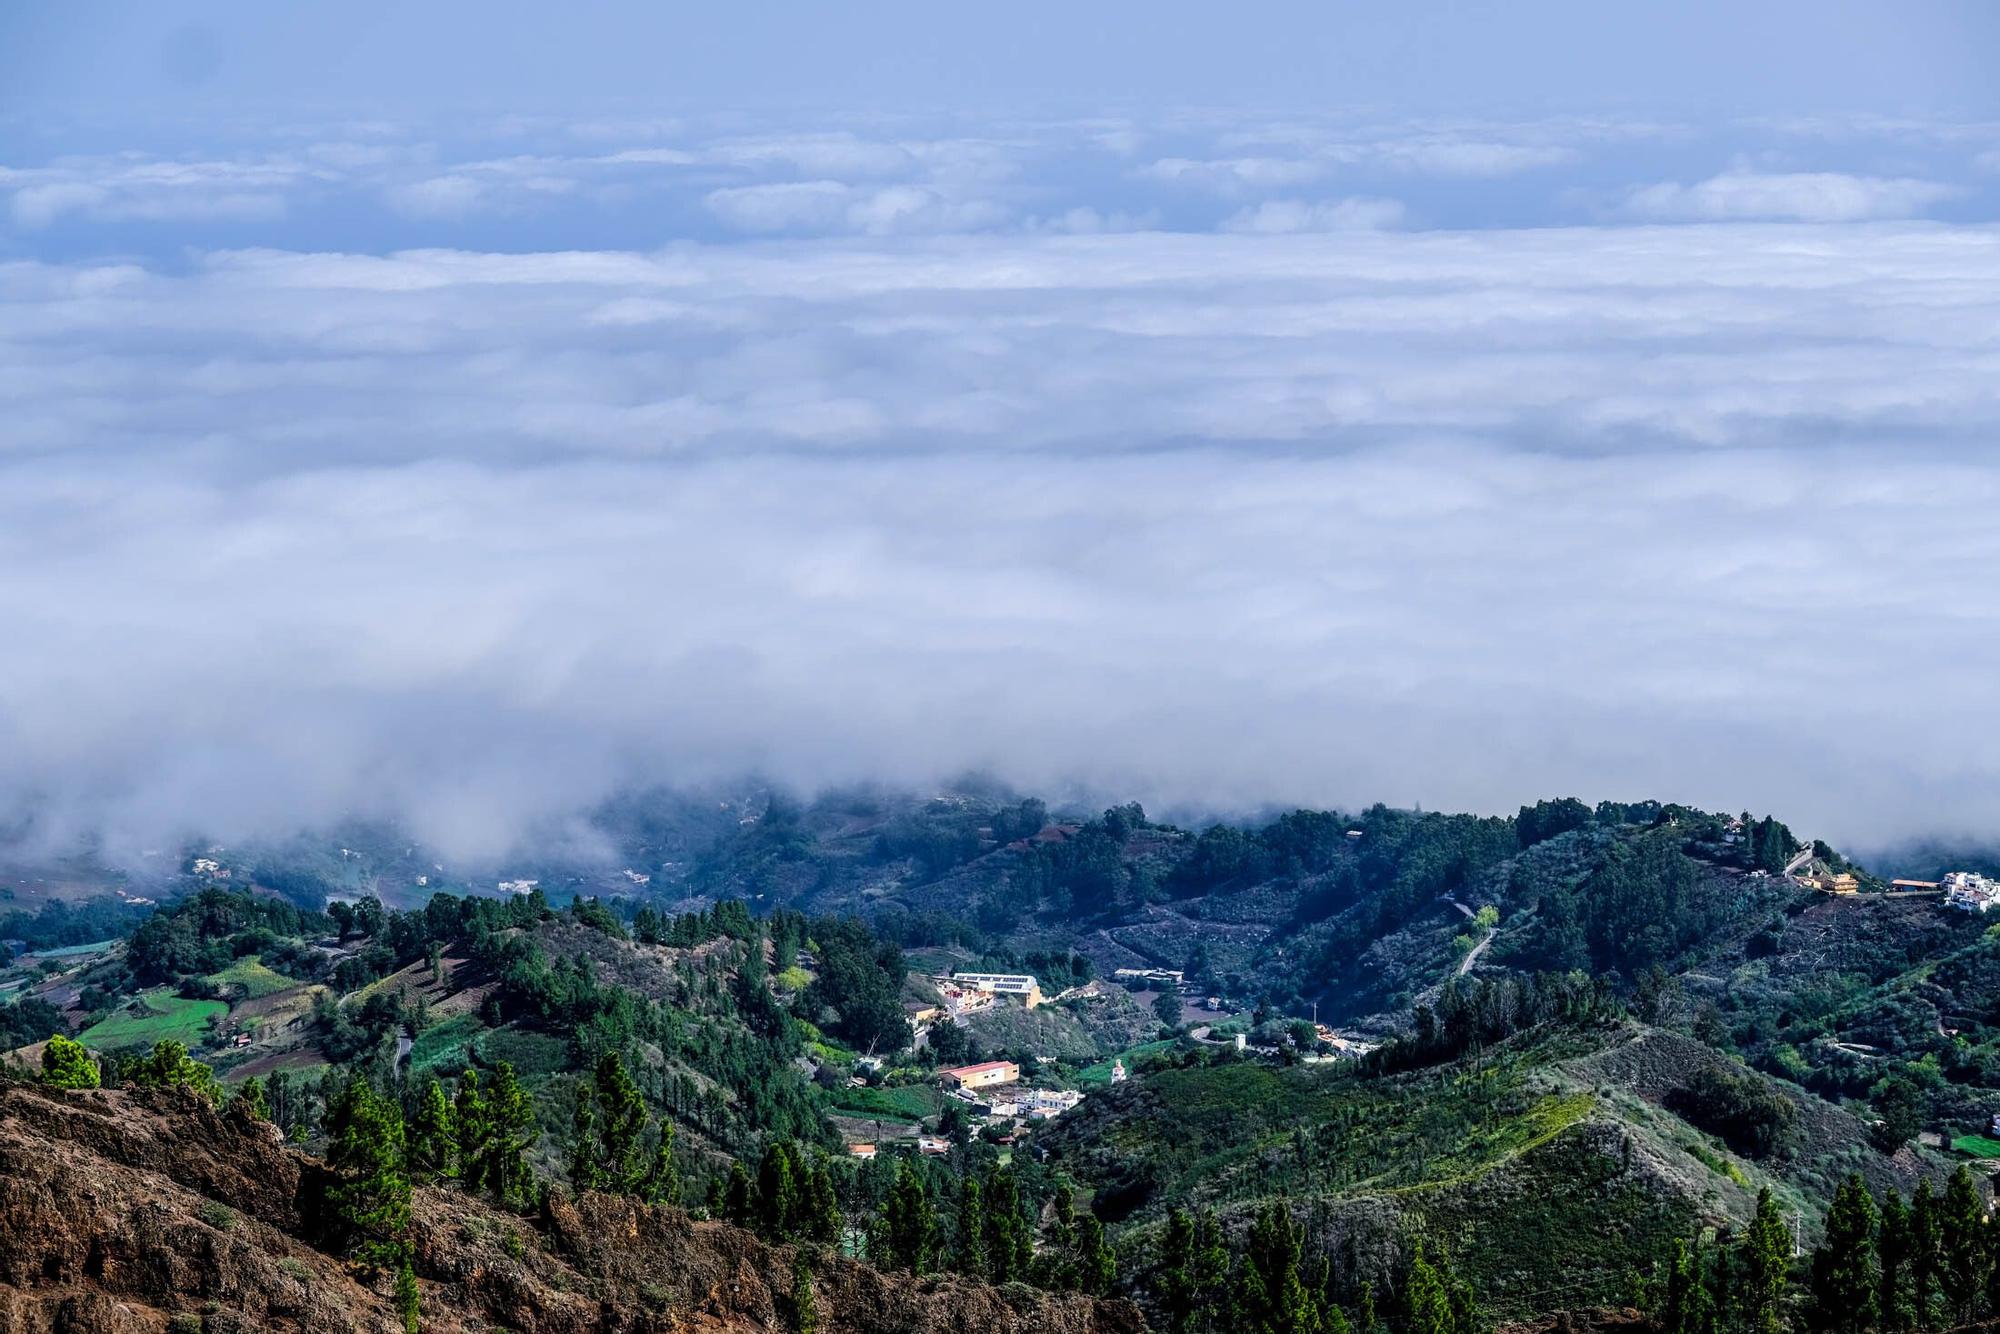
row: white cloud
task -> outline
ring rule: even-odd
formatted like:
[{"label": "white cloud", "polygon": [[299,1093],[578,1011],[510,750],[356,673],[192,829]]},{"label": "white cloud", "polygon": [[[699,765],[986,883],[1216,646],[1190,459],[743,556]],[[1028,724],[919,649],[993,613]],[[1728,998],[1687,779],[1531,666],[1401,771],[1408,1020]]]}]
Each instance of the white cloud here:
[{"label": "white cloud", "polygon": [[455,218],[467,215],[486,195],[486,185],[469,175],[450,174],[392,186],[385,193],[393,208],[413,216]]},{"label": "white cloud", "polygon": [[1242,210],[1222,222],[1223,231],[1259,234],[1277,234],[1378,229],[1395,227],[1403,222],[1406,210],[1399,201],[1378,198],[1353,197],[1329,201],[1268,200],[1254,207]]},{"label": "white cloud", "polygon": [[1626,198],[1625,211],[1639,217],[1658,220],[1721,221],[1780,219],[1820,222],[1847,222],[1914,217],[1962,192],[1955,186],[1920,179],[1870,177],[1831,172],[1765,173],[1739,169],[1726,172],[1692,185],[1665,182],[1636,189]]},{"label": "white cloud", "polygon": [[954,199],[935,189],[908,185],[861,189],[831,180],[724,188],[709,193],[703,201],[708,210],[733,228],[750,233],[847,233],[874,235],[978,230],[1000,224],[1007,216],[1002,205],[979,199]]},{"label": "white cloud", "polygon": [[285,216],[285,192],[314,174],[305,168],[288,162],[185,162],[121,157],[98,162],[68,161],[44,168],[0,170],[0,186],[10,190],[10,210],[16,226],[29,230],[47,229],[76,214],[100,221],[198,222],[267,221]]},{"label": "white cloud", "polygon": [[[1990,681],[2000,405],[1989,334],[2000,313],[2000,240],[1984,228],[1731,226],[1442,234],[993,236],[670,248],[656,253],[224,254],[187,269],[24,263],[0,265],[0,390],[9,400],[0,488],[0,621],[11,628],[0,706],[0,789],[138,842],[196,821],[226,835],[354,809],[399,809],[458,850],[482,850],[623,782],[757,768],[807,782],[871,774],[919,779],[984,763],[1028,784],[1080,778],[1147,797],[1352,803],[1380,798],[1493,809],[1558,790],[1771,808],[1836,839],[1988,820],[2000,809],[2000,764],[1960,743],[2000,728]],[[841,190],[816,224],[853,228],[857,199],[899,227],[908,213],[880,191]]]},{"label": "white cloud", "polygon": [[[1247,125],[1195,119],[990,126],[971,138],[900,124],[830,134],[741,123],[511,124],[455,135],[299,126],[258,156],[110,154],[0,169],[14,259],[0,263],[0,625],[0,793],[137,840],[196,821],[230,834],[374,805],[470,850],[626,782],[756,768],[797,779],[922,778],[985,763],[1028,784],[1081,778],[1150,798],[1507,805],[1558,790],[1770,807],[1837,838],[2000,817],[2000,762],[1959,743],[2000,727],[1990,685],[1999,405],[2000,238],[1988,227],[1818,224],[1919,214],[1947,197],[1945,181],[1736,169],[1703,183],[1640,186],[1670,169],[1638,155],[1669,131],[1616,124]],[[331,238],[324,252],[204,250],[214,223],[282,212]],[[68,262],[80,220],[149,223],[159,261]],[[1535,170],[1575,164],[1622,226],[1553,227],[1582,209]],[[1501,198],[1533,227],[1419,233],[1399,204],[1447,224]],[[445,249],[466,219],[525,225],[505,254]],[[568,226],[583,214],[659,251],[589,249]],[[673,226],[759,238],[757,244],[668,241]],[[144,257],[149,242],[130,227],[103,248]]]},{"label": "white cloud", "polygon": [[92,210],[102,205],[109,196],[109,192],[100,187],[82,182],[62,181],[16,187],[11,197],[11,209],[17,225],[33,230],[48,227],[67,212]]},{"label": "white cloud", "polygon": [[1321,163],[1305,160],[1258,157],[1201,160],[1182,158],[1161,158],[1132,173],[1142,179],[1202,190],[1226,196],[1235,196],[1246,192],[1289,187],[1313,181],[1325,173],[1326,167]]},{"label": "white cloud", "polygon": [[1525,144],[1447,139],[1396,139],[1351,155],[1364,160],[1372,158],[1412,173],[1447,177],[1496,178],[1577,161],[1579,154],[1572,146],[1549,144]]}]

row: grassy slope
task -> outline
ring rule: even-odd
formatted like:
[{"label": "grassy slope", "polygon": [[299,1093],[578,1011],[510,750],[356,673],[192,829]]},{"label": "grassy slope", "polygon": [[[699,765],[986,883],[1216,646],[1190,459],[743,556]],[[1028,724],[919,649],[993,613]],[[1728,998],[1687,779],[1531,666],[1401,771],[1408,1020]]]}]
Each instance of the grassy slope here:
[{"label": "grassy slope", "polygon": [[183,999],[164,987],[142,994],[122,1009],[80,1034],[78,1039],[88,1046],[102,1051],[135,1046],[150,1046],[161,1040],[174,1039],[194,1048],[214,1021],[228,1010],[223,1001]]},{"label": "grassy slope", "polygon": [[1875,1184],[1908,1186],[1935,1161],[1874,1153],[1857,1119],[1794,1088],[1806,1141],[1795,1159],[1761,1164],[1743,1159],[1673,1115],[1662,1103],[1663,1093],[1716,1055],[1687,1040],[1629,1024],[1532,1036],[1502,1044],[1480,1058],[1383,1079],[1325,1067],[1284,1069],[1246,1062],[1148,1073],[1093,1099],[1047,1137],[1063,1165],[1095,1186],[1137,1250],[1169,1204],[1212,1205],[1239,1222],[1266,1199],[1289,1198],[1323,1247],[1385,1271],[1397,1247],[1417,1236],[1447,1250],[1501,1315],[1623,1297],[1631,1274],[1702,1222],[1743,1221],[1763,1184],[1811,1219],[1839,1174],[1861,1168]]},{"label": "grassy slope", "polygon": [[208,976],[207,980],[218,986],[232,989],[232,993],[247,999],[256,999],[272,995],[298,985],[296,981],[265,966],[257,955],[251,955],[235,960],[229,967]]},{"label": "grassy slope", "polygon": [[860,1118],[875,1118],[913,1123],[935,1116],[942,1104],[941,1094],[933,1087],[912,1084],[892,1088],[840,1087],[827,1094],[828,1105],[839,1115]]}]

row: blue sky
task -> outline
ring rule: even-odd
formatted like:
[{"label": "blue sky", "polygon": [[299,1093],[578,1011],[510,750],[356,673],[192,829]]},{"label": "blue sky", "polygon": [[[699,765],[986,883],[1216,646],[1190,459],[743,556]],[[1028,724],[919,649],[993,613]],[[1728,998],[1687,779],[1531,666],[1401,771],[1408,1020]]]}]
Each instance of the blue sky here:
[{"label": "blue sky", "polygon": [[620,103],[653,108],[838,107],[850,110],[1016,112],[1027,106],[1069,114],[1117,105],[1290,109],[1360,104],[1407,110],[1519,114],[1540,109],[1667,109],[1728,114],[1991,114],[1997,102],[1989,72],[2000,16],[1976,0],[1917,0],[1892,6],[1853,0],[1772,0],[1749,6],[1714,0],[1614,5],[1575,0],[1359,6],[1288,0],[1236,8],[1178,0],[942,7],[902,0],[848,6],[784,0],[748,6],[661,5],[625,0],[556,7],[513,0],[274,5],[252,0],[79,0],[60,6],[12,6],[4,20],[8,100],[18,105],[62,104],[94,112],[171,107],[315,106],[422,117],[443,107],[523,110],[567,116]]},{"label": "blue sky", "polygon": [[196,829],[230,838],[360,813],[398,815],[460,854],[490,854],[625,784],[762,771],[806,786],[868,777],[922,784],[977,766],[1032,786],[1217,808],[1394,801],[1499,810],[1542,795],[1654,796],[1781,813],[1808,832],[1861,842],[1990,828],[2000,802],[2000,759],[1966,739],[1995,733],[2000,401],[2000,113],[1986,71],[2000,26],[1978,5],[1415,6],[1396,9],[1016,6],[990,17],[788,4],[688,16],[671,7],[327,6],[85,4],[6,11],[0,27],[0,615],[11,629],[0,693],[0,794],[58,842],[95,829],[131,849]]}]

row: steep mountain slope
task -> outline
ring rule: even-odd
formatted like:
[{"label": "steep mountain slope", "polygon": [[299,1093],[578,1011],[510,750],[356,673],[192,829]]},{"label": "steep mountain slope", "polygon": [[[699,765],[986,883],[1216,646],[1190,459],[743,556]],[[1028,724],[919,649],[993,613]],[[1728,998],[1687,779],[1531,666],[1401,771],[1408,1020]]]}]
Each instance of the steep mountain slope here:
[{"label": "steep mountain slope", "polygon": [[[320,1249],[314,1230],[326,1181],[320,1163],[282,1145],[273,1129],[175,1093],[59,1092],[17,1084],[0,1086],[0,1328],[25,1334],[155,1334],[159,1331],[399,1331],[387,1282],[372,1281]],[[602,1195],[556,1196],[538,1218],[516,1217],[458,1192],[420,1188],[414,1198],[415,1267],[422,1287],[425,1329],[447,1334],[490,1329],[740,1334],[792,1329],[793,1254],[728,1225]],[[822,1329],[939,1333],[967,1327],[1024,1334],[1132,1334],[1144,1326],[1128,1303],[884,1274],[830,1255],[808,1257]]]},{"label": "steep mountain slope", "polygon": [[[1890,1156],[1872,1147],[1858,1118],[1798,1088],[1756,1076],[1703,1045],[1675,1034],[1625,1021],[1544,1029],[1518,1035],[1466,1059],[1402,1073],[1378,1075],[1336,1066],[1277,1067],[1218,1056],[1150,1070],[1086,1104],[1044,1139],[1053,1160],[1097,1187],[1099,1209],[1128,1223],[1123,1242],[1137,1258],[1168,1206],[1214,1207],[1238,1229],[1270,1198],[1288,1199],[1319,1253],[1341,1258],[1353,1280],[1385,1285],[1418,1239],[1451,1258],[1497,1314],[1512,1316],[1620,1300],[1672,1240],[1711,1224],[1742,1225],[1765,1184],[1814,1231],[1821,1203],[1847,1171],[1860,1170],[1875,1188],[1910,1189],[1919,1175],[1942,1176],[1942,1163],[1906,1147]],[[1693,1124],[1681,1112],[1687,1093],[1716,1072],[1730,1072],[1784,1103],[1793,1133],[1771,1153],[1732,1147],[1727,1126]]]}]

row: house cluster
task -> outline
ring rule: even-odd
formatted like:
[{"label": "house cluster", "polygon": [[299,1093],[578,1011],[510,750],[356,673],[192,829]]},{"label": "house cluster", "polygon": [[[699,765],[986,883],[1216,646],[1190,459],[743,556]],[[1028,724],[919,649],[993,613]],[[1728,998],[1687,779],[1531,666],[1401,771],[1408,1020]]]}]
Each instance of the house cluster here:
[{"label": "house cluster", "polygon": [[971,1105],[972,1110],[988,1123],[1044,1120],[1062,1114],[1080,1103],[1084,1095],[1075,1091],[1021,1087],[1019,1066],[1012,1061],[997,1060],[939,1071],[939,1079],[952,1096]]},{"label": "house cluster", "polygon": [[1080,1092],[1068,1090],[1019,1089],[997,1096],[986,1103],[989,1117],[996,1120],[1042,1120],[1058,1116],[1080,1104],[1084,1095]]},{"label": "house cluster", "polygon": [[2000,905],[2000,882],[1975,872],[1955,871],[1945,875],[1940,883],[1946,906],[1963,911],[1984,913]]},{"label": "house cluster", "polygon": [[961,1013],[1003,1001],[1017,1001],[1032,1010],[1046,1000],[1035,976],[991,973],[956,972],[948,975],[932,978],[953,1013]]}]

